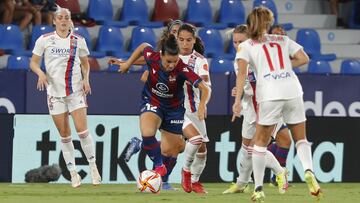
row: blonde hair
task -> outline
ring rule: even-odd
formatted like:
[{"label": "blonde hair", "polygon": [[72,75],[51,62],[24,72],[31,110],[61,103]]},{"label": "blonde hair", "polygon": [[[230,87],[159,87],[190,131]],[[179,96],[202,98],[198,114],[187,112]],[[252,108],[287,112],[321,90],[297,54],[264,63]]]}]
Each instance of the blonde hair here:
[{"label": "blonde hair", "polygon": [[69,31],[72,33],[74,30],[74,24],[72,20],[71,19],[71,11],[69,9],[60,7],[61,6],[57,5],[57,8],[53,15],[54,19],[55,19],[57,15],[58,15],[64,11],[65,12],[69,15],[71,23],[70,21],[70,27]]},{"label": "blonde hair", "polygon": [[238,25],[234,28],[233,33],[247,34],[248,32],[248,26],[245,24],[242,24]]},{"label": "blonde hair", "polygon": [[249,37],[254,40],[261,41],[261,40],[265,33],[269,30],[272,25],[274,21],[274,19],[272,11],[265,7],[257,7],[252,10],[252,11],[248,16],[247,20]]}]

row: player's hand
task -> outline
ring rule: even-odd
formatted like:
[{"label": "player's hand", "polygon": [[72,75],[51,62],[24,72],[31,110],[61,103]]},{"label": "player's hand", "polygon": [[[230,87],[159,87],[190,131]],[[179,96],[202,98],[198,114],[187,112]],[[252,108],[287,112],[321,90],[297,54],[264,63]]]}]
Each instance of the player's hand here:
[{"label": "player's hand", "polygon": [[121,64],[119,69],[118,72],[123,73],[121,74],[127,73],[131,66],[131,64],[126,61],[125,62]]},{"label": "player's hand", "polygon": [[115,58],[111,58],[108,60],[108,64],[113,65],[122,65],[120,64],[127,62],[120,59]]},{"label": "player's hand", "polygon": [[90,94],[91,94],[91,89],[90,84],[88,80],[84,80],[83,83],[83,90],[85,94],[85,95]]},{"label": "player's hand", "polygon": [[40,91],[42,91],[46,89],[48,85],[47,79],[45,74],[42,72],[41,72],[38,77],[37,88]]},{"label": "player's hand", "polygon": [[236,87],[237,86],[233,87],[231,92],[231,96],[236,97]]},{"label": "player's hand", "polygon": [[231,121],[234,122],[236,118],[236,117],[240,117],[241,109],[241,102],[236,100],[235,99],[235,103],[234,103],[232,108],[233,112],[233,115]]},{"label": "player's hand", "polygon": [[198,110],[198,117],[200,121],[204,120],[207,116],[207,110],[205,105],[199,105]]}]

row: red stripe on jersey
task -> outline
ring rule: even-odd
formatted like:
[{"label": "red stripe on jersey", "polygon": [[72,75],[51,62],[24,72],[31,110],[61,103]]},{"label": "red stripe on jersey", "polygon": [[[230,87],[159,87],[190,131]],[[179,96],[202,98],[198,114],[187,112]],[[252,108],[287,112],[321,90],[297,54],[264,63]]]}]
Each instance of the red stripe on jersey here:
[{"label": "red stripe on jersey", "polygon": [[75,51],[76,47],[72,46],[76,43],[73,43],[74,37],[72,34],[70,37],[70,49],[69,58],[67,62],[67,66],[65,74],[65,84],[66,96],[69,96],[72,92],[72,83],[71,79],[72,75],[72,70],[74,63]]},{"label": "red stripe on jersey", "polygon": [[274,69],[270,56],[269,52],[266,46],[264,45],[262,46],[265,53],[266,57],[270,70],[270,71],[274,71]]},{"label": "red stripe on jersey", "polygon": [[188,83],[186,83],[188,98],[189,105],[191,109],[191,112],[195,112],[196,111],[195,108],[194,95],[193,95],[194,93],[192,87],[192,85]]},{"label": "red stripe on jersey", "polygon": [[280,44],[276,43],[270,43],[270,45],[271,47],[276,46],[277,46],[278,53],[280,64],[280,68],[283,69],[284,69],[284,64],[282,54],[282,50]]}]

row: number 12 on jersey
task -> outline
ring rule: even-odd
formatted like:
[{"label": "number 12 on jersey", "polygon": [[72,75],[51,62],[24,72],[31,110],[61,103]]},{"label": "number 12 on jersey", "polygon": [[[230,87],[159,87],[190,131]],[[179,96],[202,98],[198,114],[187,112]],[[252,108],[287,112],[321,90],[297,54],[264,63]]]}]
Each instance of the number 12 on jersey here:
[{"label": "number 12 on jersey", "polygon": [[[283,59],[282,50],[280,44],[271,42],[270,44],[269,42],[270,48],[274,48],[274,45],[277,49],[278,57],[277,57],[279,60],[280,65],[280,69],[284,69],[284,63]],[[275,70],[273,64],[272,60],[270,56],[269,51],[265,43],[262,47],[265,53],[266,57],[270,70],[270,71],[274,71]]]}]

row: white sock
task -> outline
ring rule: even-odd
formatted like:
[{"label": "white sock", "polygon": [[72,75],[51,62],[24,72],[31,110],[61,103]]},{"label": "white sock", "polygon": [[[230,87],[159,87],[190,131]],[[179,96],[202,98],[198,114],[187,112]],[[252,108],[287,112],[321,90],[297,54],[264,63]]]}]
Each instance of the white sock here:
[{"label": "white sock", "polygon": [[61,137],[61,146],[63,157],[64,158],[67,169],[71,172],[74,171],[76,171],[76,167],[75,160],[74,151],[75,151],[71,136],[67,136],[69,137]]},{"label": "white sock", "polygon": [[86,130],[82,132],[78,132],[78,136],[79,136],[82,149],[84,152],[86,156],[89,163],[90,167],[95,167],[96,165],[95,161],[96,161],[95,157],[95,153],[92,136],[89,134],[88,130]]},{"label": "white sock", "polygon": [[266,157],[265,158],[267,149],[266,147],[260,147],[256,145],[254,145],[253,150],[252,161],[253,165],[253,169],[255,185],[255,189],[260,186],[263,186],[263,180],[265,171]]},{"label": "white sock", "polygon": [[252,171],[252,155],[253,149],[251,146],[247,146],[243,144],[240,150],[241,155],[240,160],[240,162],[239,175],[237,179],[237,183],[238,185],[247,184],[249,181]]},{"label": "white sock", "polygon": [[192,165],[195,155],[199,148],[202,143],[203,136],[199,135],[198,135],[189,139],[186,144],[185,147],[184,154],[185,152],[185,162],[184,169],[188,171],[190,171],[190,166]]},{"label": "white sock", "polygon": [[273,173],[277,175],[278,174],[283,172],[284,170],[278,161],[275,157],[271,152],[267,150],[266,153],[265,157],[266,161],[266,167],[271,169],[273,172]]},{"label": "white sock", "polygon": [[193,164],[191,166],[191,175],[192,173],[191,182],[193,183],[198,182],[203,171],[206,165],[207,155],[207,151],[203,152],[200,152],[202,153],[197,152],[194,159]]},{"label": "white sock", "polygon": [[304,171],[309,170],[313,171],[312,155],[311,150],[311,144],[305,139],[304,139],[297,141],[296,145],[297,153],[297,154],[302,164]]}]

